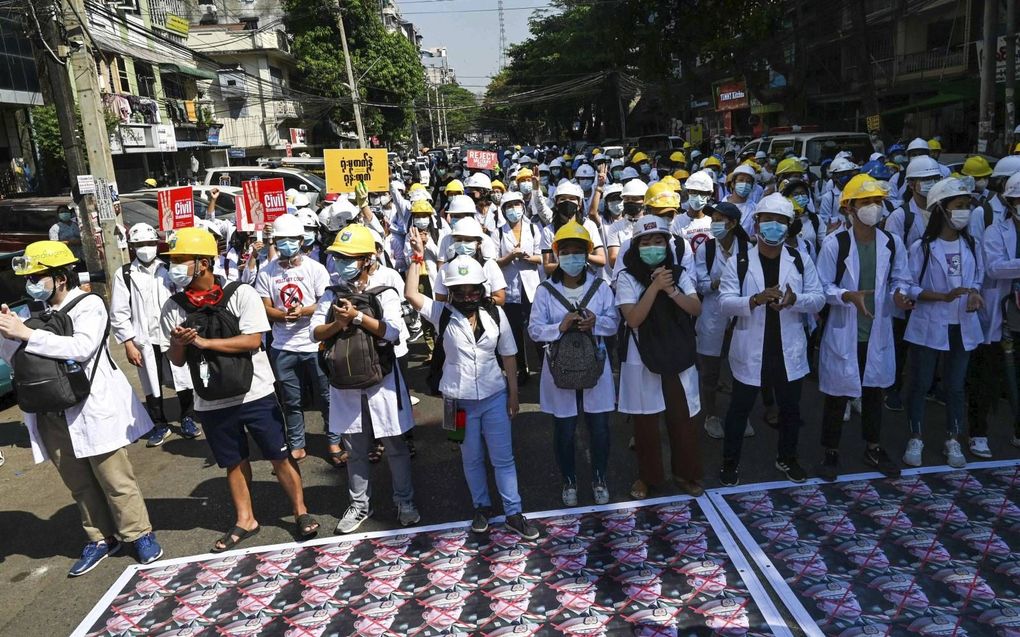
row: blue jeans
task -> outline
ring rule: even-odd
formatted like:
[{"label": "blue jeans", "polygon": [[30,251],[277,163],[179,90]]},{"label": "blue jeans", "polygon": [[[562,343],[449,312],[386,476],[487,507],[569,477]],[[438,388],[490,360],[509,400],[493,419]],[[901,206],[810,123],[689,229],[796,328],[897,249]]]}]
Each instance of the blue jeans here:
[{"label": "blue jeans", "polygon": [[507,410],[507,391],[503,390],[489,397],[478,400],[458,400],[458,407],[464,410],[466,417],[465,436],[461,449],[463,468],[475,508],[491,506],[485,464],[486,449],[494,471],[496,484],[502,500],[504,512],[508,517],[522,512],[511,438],[511,423]]},{"label": "blue jeans", "polygon": [[304,418],[302,407],[302,382],[313,382],[313,395],[318,398],[320,410],[330,445],[341,445],[341,436],[328,430],[329,383],[317,362],[317,352],[293,352],[272,348],[271,352],[273,365],[277,380],[281,389],[281,401],[285,418],[288,443],[291,449],[302,449],[306,446]]},{"label": "blue jeans", "polygon": [[[589,434],[592,468],[592,478],[594,483],[603,484],[606,478],[610,440],[609,431],[609,412],[593,413],[583,412]],[[555,451],[556,459],[564,481],[576,485],[575,456],[575,434],[578,416],[553,418]]]},{"label": "blue jeans", "polygon": [[911,345],[912,360],[910,393],[908,403],[908,417],[912,434],[919,437],[922,432],[922,423],[924,416],[926,395],[933,381],[939,356],[942,353],[944,366],[942,381],[946,394],[946,419],[948,434],[953,437],[960,433],[965,405],[964,388],[970,353],[964,349],[959,325],[949,325],[949,351],[942,351],[915,344]]}]

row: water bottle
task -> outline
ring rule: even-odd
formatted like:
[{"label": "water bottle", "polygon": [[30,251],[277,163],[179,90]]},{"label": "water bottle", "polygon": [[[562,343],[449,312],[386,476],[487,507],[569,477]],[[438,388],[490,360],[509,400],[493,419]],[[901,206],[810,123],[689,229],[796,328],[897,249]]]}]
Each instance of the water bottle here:
[{"label": "water bottle", "polygon": [[81,367],[79,363],[74,360],[67,360],[65,363],[67,370],[69,374],[81,372]]}]

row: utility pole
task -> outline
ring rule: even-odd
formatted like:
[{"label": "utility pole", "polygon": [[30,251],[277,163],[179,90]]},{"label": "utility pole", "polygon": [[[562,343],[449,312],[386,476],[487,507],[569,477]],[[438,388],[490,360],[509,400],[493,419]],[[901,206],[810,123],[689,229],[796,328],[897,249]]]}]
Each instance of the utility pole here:
[{"label": "utility pole", "polygon": [[1016,67],[1017,21],[1016,16],[1017,2],[1013,0],[1008,0],[1006,4],[1007,8],[1006,19],[1005,101],[1005,139],[1007,143],[1005,154],[1011,154],[1014,146],[1018,142],[1014,132],[1016,124],[1016,99],[1015,95],[1016,77]]},{"label": "utility pole", "polygon": [[436,86],[437,96],[437,100],[439,104],[439,115],[441,123],[441,141],[444,146],[449,147],[448,130],[445,106],[445,100],[440,86]]},{"label": "utility pole", "polygon": [[985,0],[983,22],[983,61],[981,71],[981,85],[979,109],[978,143],[977,151],[981,153],[989,152],[989,144],[994,128],[995,94],[995,69],[996,65],[995,54],[997,47],[996,29],[998,0]]},{"label": "utility pole", "polygon": [[621,78],[618,71],[613,73],[613,81],[615,86],[619,116],[620,135],[621,139],[627,137],[626,128],[626,114],[623,103]]},{"label": "utility pole", "polygon": [[343,18],[341,7],[341,0],[335,0],[335,5],[337,12],[337,23],[340,34],[342,47],[344,55],[349,88],[351,89],[354,114],[357,134],[360,148],[368,148],[361,114],[360,105],[360,94],[354,77]]},{"label": "utility pole", "polygon": [[433,118],[433,111],[431,97],[432,93],[430,85],[426,85],[427,110],[429,118],[430,144],[430,148],[434,148],[437,147],[434,123]]}]

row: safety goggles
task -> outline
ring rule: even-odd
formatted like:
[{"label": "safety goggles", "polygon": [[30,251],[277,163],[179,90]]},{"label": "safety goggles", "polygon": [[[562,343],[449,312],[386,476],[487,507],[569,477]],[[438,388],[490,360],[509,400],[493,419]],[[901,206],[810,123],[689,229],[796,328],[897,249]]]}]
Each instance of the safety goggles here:
[{"label": "safety goggles", "polygon": [[13,258],[11,262],[13,271],[17,275],[23,276],[31,272],[52,267],[44,263],[40,260],[34,257],[26,256],[19,256]]},{"label": "safety goggles", "polygon": [[861,195],[870,197],[871,196],[887,196],[891,189],[887,181],[872,181],[861,184],[858,190]]}]

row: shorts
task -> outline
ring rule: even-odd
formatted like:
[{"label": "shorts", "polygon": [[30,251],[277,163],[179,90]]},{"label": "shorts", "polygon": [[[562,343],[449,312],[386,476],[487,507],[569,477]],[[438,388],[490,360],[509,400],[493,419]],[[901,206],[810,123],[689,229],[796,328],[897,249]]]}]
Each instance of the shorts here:
[{"label": "shorts", "polygon": [[230,468],[249,458],[248,434],[252,437],[266,460],[279,460],[287,458],[289,454],[283,415],[274,393],[254,401],[220,409],[195,412],[202,425],[205,435],[218,466],[222,468]]}]

